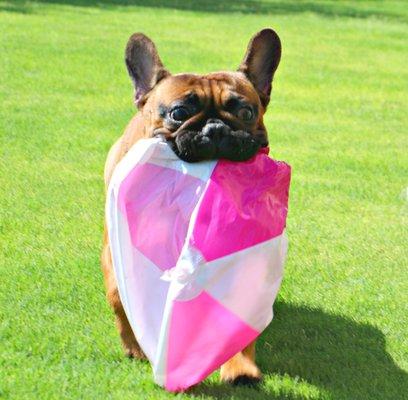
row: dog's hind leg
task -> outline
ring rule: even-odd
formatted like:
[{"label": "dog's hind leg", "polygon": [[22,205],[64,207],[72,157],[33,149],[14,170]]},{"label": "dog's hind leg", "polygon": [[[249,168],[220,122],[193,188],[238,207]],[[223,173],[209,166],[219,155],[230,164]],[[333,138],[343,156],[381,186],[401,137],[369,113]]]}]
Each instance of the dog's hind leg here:
[{"label": "dog's hind leg", "polygon": [[103,269],[107,298],[109,303],[113,309],[116,317],[116,323],[122,342],[123,347],[126,355],[131,358],[139,358],[137,359],[146,358],[138,343],[133,332],[126,315],[119,296],[116,279],[114,274],[109,246],[107,239],[107,235],[105,230],[105,236],[104,245],[101,258],[102,269]]},{"label": "dog's hind leg", "polygon": [[222,381],[229,382],[236,385],[243,384],[254,384],[261,380],[261,373],[255,362],[255,341],[254,341],[234,356],[224,364],[222,365],[220,373],[221,379]]}]

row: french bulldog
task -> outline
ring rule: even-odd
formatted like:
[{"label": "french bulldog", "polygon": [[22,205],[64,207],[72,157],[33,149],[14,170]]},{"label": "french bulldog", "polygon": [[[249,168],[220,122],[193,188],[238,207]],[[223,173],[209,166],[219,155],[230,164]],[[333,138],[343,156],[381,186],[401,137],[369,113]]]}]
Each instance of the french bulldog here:
[{"label": "french bulldog", "polygon": [[[141,33],[136,33],[131,36],[126,46],[125,61],[131,79],[135,87],[135,103],[139,111],[131,120],[123,134],[110,149],[105,166],[104,179],[107,188],[115,166],[138,139],[159,136],[166,140],[179,158],[188,162],[223,158],[239,162],[249,159],[257,153],[260,148],[268,146],[268,136],[263,121],[263,117],[269,102],[274,74],[279,64],[281,55],[281,42],[276,32],[271,29],[263,29],[252,37],[248,45],[246,53],[237,71],[233,72],[218,72],[200,75],[190,73],[172,74],[165,68],[159,56],[155,45],[148,37]],[[104,242],[101,260],[108,300],[116,316],[116,322],[125,352],[129,357],[140,358],[145,357],[131,329],[119,296],[117,284],[113,270],[107,230],[105,225]],[[221,380],[235,384],[244,383],[253,383],[261,379],[261,373],[255,362],[255,341],[221,366]]]}]

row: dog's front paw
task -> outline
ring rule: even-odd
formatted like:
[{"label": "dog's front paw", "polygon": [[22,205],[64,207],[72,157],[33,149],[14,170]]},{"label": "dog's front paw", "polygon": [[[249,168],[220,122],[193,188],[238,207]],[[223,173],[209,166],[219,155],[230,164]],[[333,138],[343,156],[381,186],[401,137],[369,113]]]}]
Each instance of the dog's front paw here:
[{"label": "dog's front paw", "polygon": [[261,381],[261,377],[256,377],[245,375],[241,375],[237,377],[234,380],[230,381],[231,384],[235,386],[254,386],[258,385]]},{"label": "dog's front paw", "polygon": [[144,353],[141,348],[137,345],[135,346],[124,348],[125,353],[126,357],[130,358],[131,359],[139,359],[143,360],[148,358],[146,356]]},{"label": "dog's front paw", "polygon": [[221,381],[230,383],[234,385],[255,385],[261,381],[262,375],[259,369],[255,363],[240,354],[238,354],[233,358],[226,363],[221,367],[220,375]]}]

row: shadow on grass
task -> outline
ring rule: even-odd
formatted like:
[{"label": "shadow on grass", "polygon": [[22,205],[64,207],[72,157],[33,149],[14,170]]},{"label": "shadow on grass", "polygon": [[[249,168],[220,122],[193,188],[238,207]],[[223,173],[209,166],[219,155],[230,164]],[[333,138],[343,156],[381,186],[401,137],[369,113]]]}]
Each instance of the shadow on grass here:
[{"label": "shadow on grass", "polygon": [[[366,400],[371,399],[391,400],[404,399],[408,391],[408,374],[398,367],[387,352],[383,333],[371,325],[357,323],[344,317],[328,314],[318,309],[294,306],[279,302],[275,306],[275,319],[262,335],[257,345],[257,360],[265,375],[289,376],[320,387],[334,399]],[[193,394],[211,395],[216,398],[229,398],[240,399],[275,398],[264,384],[255,389],[231,387],[223,384],[211,384],[205,383],[194,388]],[[281,394],[282,398],[303,399],[302,396],[286,392]]]},{"label": "shadow on grass", "polygon": [[359,6],[358,3],[344,3],[333,0],[327,0],[323,2],[291,0],[284,1],[274,0],[179,0],[39,0],[31,2],[23,0],[15,0],[0,5],[0,10],[25,13],[30,12],[32,3],[47,3],[61,5],[68,5],[86,7],[110,8],[120,6],[137,6],[155,8],[162,8],[192,11],[215,13],[222,12],[229,13],[258,14],[269,14],[273,15],[286,14],[293,14],[309,12],[328,17],[336,17],[334,16],[360,18],[379,17],[405,19],[405,17],[396,13],[392,13],[375,7],[375,2],[370,5]]}]

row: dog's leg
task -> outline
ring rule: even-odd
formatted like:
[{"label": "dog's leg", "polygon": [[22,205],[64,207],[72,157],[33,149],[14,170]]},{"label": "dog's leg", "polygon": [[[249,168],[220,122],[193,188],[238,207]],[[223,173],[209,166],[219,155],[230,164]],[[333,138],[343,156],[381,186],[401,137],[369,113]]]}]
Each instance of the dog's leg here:
[{"label": "dog's leg", "polygon": [[238,353],[225,363],[222,365],[220,374],[222,381],[229,382],[235,384],[253,384],[257,382],[261,379],[261,373],[255,362],[255,341],[254,341],[246,347],[243,351]]},{"label": "dog's leg", "polygon": [[114,311],[116,318],[116,324],[119,331],[125,353],[128,357],[141,359],[142,358],[146,358],[135,337],[125,313],[124,309],[119,296],[116,279],[114,274],[109,246],[107,242],[106,232],[105,234],[105,240],[101,258],[102,267],[104,275],[107,299]]}]

